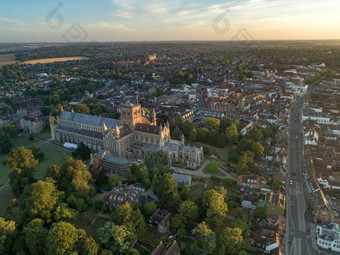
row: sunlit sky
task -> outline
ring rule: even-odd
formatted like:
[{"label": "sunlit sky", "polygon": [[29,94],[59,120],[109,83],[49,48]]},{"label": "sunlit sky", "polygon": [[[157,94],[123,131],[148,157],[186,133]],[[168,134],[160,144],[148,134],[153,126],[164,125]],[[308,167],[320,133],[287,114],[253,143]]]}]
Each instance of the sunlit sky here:
[{"label": "sunlit sky", "polygon": [[0,0],[0,42],[62,42],[69,41],[73,42],[82,41],[151,41],[174,40],[229,40],[239,36],[241,31],[243,31],[240,39],[250,37],[256,40],[298,40],[321,39],[340,39],[340,0],[227,0],[223,1],[215,0],[204,1],[200,0],[71,0],[60,1],[40,0]]}]

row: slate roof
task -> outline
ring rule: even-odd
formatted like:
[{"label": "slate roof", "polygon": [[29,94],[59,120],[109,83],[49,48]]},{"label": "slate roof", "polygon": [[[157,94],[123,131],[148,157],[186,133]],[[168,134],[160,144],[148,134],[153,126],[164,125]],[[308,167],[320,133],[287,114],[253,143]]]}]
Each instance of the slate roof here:
[{"label": "slate roof", "polygon": [[136,132],[137,131],[149,133],[154,134],[159,134],[160,128],[160,126],[152,125],[141,123],[137,123],[135,127]]},{"label": "slate roof", "polygon": [[90,124],[88,125],[102,126],[104,122],[107,127],[115,128],[116,125],[120,127],[121,123],[120,120],[107,118],[103,117],[89,115],[87,114],[75,113],[67,111],[62,111],[59,117],[59,119],[66,120],[74,121],[79,123]]},{"label": "slate roof", "polygon": [[70,127],[62,126],[58,125],[57,130],[62,130],[78,134],[86,136],[93,137],[98,139],[102,139],[103,138],[103,134],[100,132],[93,131],[89,130],[81,129],[77,129]]}]

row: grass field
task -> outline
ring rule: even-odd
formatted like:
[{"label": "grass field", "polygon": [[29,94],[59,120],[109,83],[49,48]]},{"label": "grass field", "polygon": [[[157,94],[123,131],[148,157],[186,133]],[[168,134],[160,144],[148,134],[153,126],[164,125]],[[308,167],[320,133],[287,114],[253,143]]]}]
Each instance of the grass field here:
[{"label": "grass field", "polygon": [[88,235],[93,236],[91,237],[96,238],[97,234],[97,230],[104,225],[106,221],[104,219],[100,218],[99,217],[97,212],[92,206],[90,209],[85,212],[80,214],[76,218],[72,223],[78,228],[84,229]]},{"label": "grass field", "polygon": [[0,67],[4,65],[12,64],[16,63],[15,58],[15,54],[0,54]]},{"label": "grass field", "polygon": [[10,200],[14,198],[14,195],[12,193],[11,188],[12,187],[8,186],[6,187],[0,191],[0,216],[4,216],[5,212],[6,209],[9,204]]},{"label": "grass field", "polygon": [[[48,167],[54,164],[58,164],[62,162],[63,161],[65,157],[64,153],[49,145],[44,144],[40,146],[41,151],[45,153],[45,157],[44,158],[36,167],[37,172],[36,172],[34,177],[39,178],[43,177]],[[67,156],[71,156],[71,153],[65,151],[66,155]]]},{"label": "grass field", "polygon": [[34,136],[39,138],[45,140],[51,139],[51,134],[50,130],[47,130],[43,131],[44,132],[38,134],[34,134]]},{"label": "grass field", "polygon": [[22,62],[22,64],[36,64],[40,63],[43,64],[48,63],[61,62],[77,60],[84,60],[89,58],[83,57],[62,57],[60,58],[52,58],[40,59],[30,60]]},{"label": "grass field", "polygon": [[226,149],[220,149],[217,153],[217,157],[221,160],[225,162],[231,161],[230,160],[229,154],[230,150]]},{"label": "grass field", "polygon": [[217,176],[222,176],[222,177],[226,175],[224,174],[219,170],[218,169],[215,171],[210,171],[206,169],[203,169],[203,173],[204,173]]},{"label": "grass field", "polygon": [[[48,144],[41,144],[41,142],[36,139],[32,141],[29,141],[27,136],[21,136],[14,139],[14,147],[18,147],[22,146],[27,148],[31,146],[35,146],[36,147],[40,146],[41,151],[45,153],[44,159],[36,166],[36,170],[35,177],[39,178],[43,177],[48,167],[54,164],[58,164],[62,162],[66,156],[71,156],[71,152],[65,150],[64,152],[60,149]],[[5,184],[8,178],[9,169],[7,166],[3,165],[1,161],[5,158],[7,158],[7,154],[0,154],[0,185]]]},{"label": "grass field", "polygon": [[195,200],[201,197],[202,194],[204,189],[204,184],[199,183],[195,185],[190,191],[189,197],[194,200]]}]

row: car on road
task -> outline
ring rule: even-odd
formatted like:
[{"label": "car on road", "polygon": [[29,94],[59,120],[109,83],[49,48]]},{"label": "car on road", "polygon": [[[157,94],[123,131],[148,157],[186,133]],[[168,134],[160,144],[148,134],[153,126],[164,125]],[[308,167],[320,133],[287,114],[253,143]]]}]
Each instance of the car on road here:
[{"label": "car on road", "polygon": [[293,181],[291,179],[289,183],[290,183],[291,186],[293,183]]}]

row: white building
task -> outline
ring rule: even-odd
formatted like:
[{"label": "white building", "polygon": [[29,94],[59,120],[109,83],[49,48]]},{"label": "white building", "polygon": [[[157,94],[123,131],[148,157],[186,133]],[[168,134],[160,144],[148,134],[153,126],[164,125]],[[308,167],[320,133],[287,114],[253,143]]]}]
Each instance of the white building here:
[{"label": "white building", "polygon": [[316,229],[317,242],[317,246],[320,248],[326,249],[338,252],[340,252],[340,232],[339,225],[335,223],[328,225],[332,228],[323,227],[318,225]]}]

